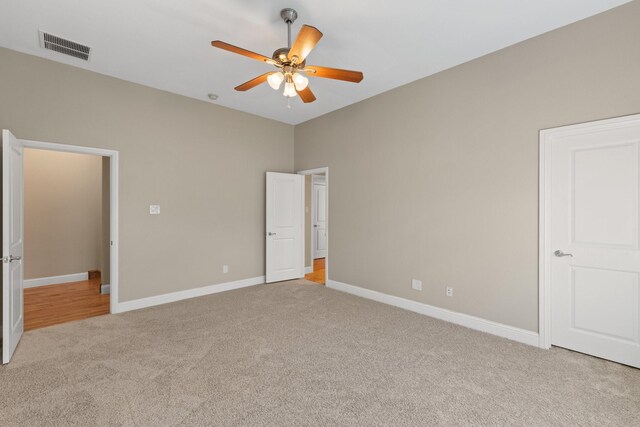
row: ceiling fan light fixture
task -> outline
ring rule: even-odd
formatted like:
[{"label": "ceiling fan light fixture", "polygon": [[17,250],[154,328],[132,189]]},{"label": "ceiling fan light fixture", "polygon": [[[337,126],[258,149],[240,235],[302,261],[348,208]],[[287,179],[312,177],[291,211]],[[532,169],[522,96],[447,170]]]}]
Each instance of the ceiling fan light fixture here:
[{"label": "ceiling fan light fixture", "polygon": [[309,82],[307,78],[301,74],[297,72],[292,76],[292,78],[293,82],[297,91],[301,91],[305,89],[308,85]]},{"label": "ceiling fan light fixture", "polygon": [[317,99],[309,87],[309,82],[306,73],[312,76],[358,83],[363,79],[363,72],[333,68],[316,66],[307,66],[306,61],[309,54],[316,45],[323,35],[317,28],[303,24],[293,44],[291,38],[291,26],[297,17],[297,12],[290,8],[281,10],[281,17],[287,25],[287,47],[280,48],[274,51],[271,58],[230,44],[219,40],[213,40],[210,45],[220,49],[275,66],[279,70],[264,73],[234,88],[237,91],[243,92],[267,82],[272,89],[279,90],[284,82],[284,88],[283,95],[289,99],[299,95],[303,103],[311,103]]},{"label": "ceiling fan light fixture", "polygon": [[283,95],[287,97],[295,97],[297,94],[294,83],[292,82],[287,82],[286,81],[284,90]]},{"label": "ceiling fan light fixture", "polygon": [[267,77],[267,81],[271,88],[277,91],[284,80],[284,74],[280,72],[277,72],[272,74]]}]

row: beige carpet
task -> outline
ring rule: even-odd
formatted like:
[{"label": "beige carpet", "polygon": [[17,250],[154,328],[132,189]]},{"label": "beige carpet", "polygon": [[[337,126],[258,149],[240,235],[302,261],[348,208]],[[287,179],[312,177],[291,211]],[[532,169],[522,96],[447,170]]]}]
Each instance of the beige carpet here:
[{"label": "beige carpet", "polygon": [[26,333],[10,365],[0,368],[0,426],[25,425],[207,425],[290,426],[313,425],[595,425],[640,425],[640,370],[559,349],[544,351],[304,282],[292,282],[247,288],[119,315],[99,317]]}]

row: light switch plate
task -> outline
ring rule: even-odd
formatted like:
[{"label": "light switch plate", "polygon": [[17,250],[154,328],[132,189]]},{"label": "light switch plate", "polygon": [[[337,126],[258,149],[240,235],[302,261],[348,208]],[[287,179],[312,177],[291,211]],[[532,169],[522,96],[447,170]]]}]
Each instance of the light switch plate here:
[{"label": "light switch plate", "polygon": [[152,215],[159,215],[160,213],[160,205],[150,205],[149,208],[149,213]]}]

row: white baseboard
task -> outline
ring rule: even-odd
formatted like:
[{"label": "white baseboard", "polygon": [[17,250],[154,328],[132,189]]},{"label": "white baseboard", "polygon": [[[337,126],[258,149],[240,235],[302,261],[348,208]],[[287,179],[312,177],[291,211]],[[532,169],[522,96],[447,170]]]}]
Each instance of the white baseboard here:
[{"label": "white baseboard", "polygon": [[313,272],[313,266],[309,266],[311,267],[305,267],[305,274],[309,274]]},{"label": "white baseboard", "polygon": [[101,287],[101,294],[110,294],[110,284],[102,284]]},{"label": "white baseboard", "polygon": [[326,287],[348,293],[368,299],[387,304],[456,324],[466,327],[512,340],[533,346],[538,347],[540,346],[538,333],[487,320],[473,316],[402,298],[363,288],[331,280],[327,280]]},{"label": "white baseboard", "polygon": [[202,287],[139,299],[117,303],[115,309],[111,313],[121,313],[183,300],[217,293],[241,288],[253,286],[265,283],[265,276],[252,278]]},{"label": "white baseboard", "polygon": [[88,272],[84,272],[82,273],[69,274],[67,275],[53,276],[40,278],[24,280],[23,282],[24,288],[30,288],[55,284],[60,284],[73,282],[84,281],[88,280]]}]

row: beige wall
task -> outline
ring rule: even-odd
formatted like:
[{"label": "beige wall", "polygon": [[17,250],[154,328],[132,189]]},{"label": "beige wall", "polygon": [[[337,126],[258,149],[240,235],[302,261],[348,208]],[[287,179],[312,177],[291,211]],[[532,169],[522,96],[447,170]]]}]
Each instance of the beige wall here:
[{"label": "beige wall", "polygon": [[[331,173],[330,210],[330,279],[340,281],[534,331],[538,325],[537,275],[538,261],[538,133],[540,129],[640,112],[640,1],[632,3],[380,95],[295,127],[295,168],[299,170],[328,165]],[[411,278],[423,279],[423,292],[411,291]],[[454,298],[445,298],[445,286],[454,286]]]},{"label": "beige wall", "polygon": [[102,228],[102,158],[97,156],[29,149],[24,151],[24,278],[30,279],[85,272],[100,269],[101,262]]},{"label": "beige wall", "polygon": [[[266,171],[293,172],[293,127],[287,125],[195,100],[0,48],[0,128],[10,129],[18,138],[119,150],[120,156],[120,256],[119,299],[124,301],[209,285],[264,275],[264,195]],[[149,216],[149,204],[161,204],[161,215]],[[222,274],[222,264],[229,264],[229,274]]]}]

